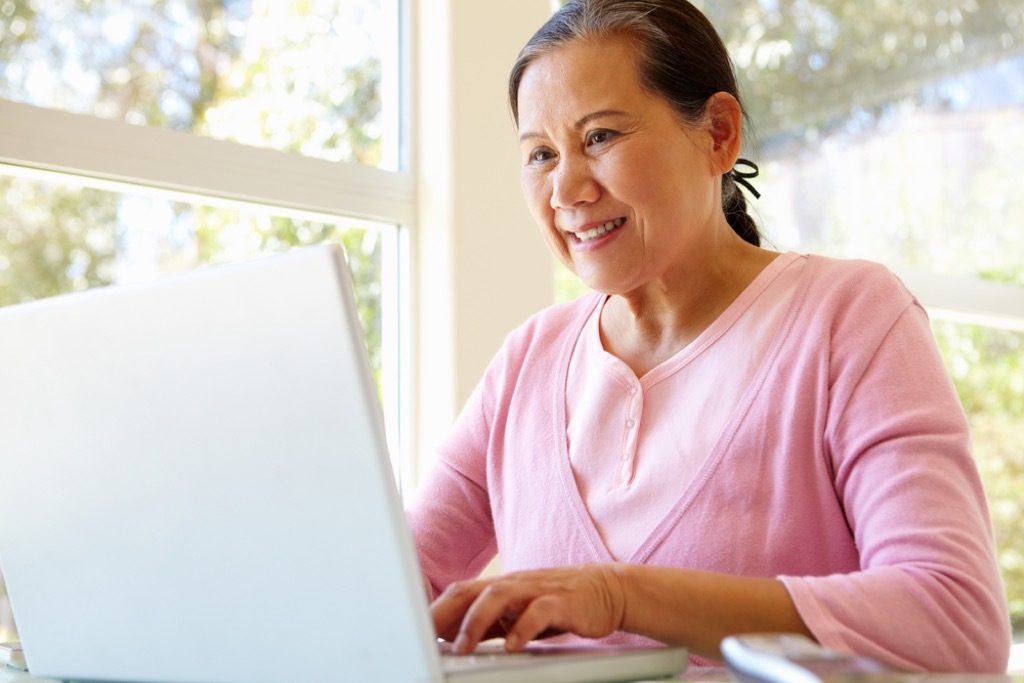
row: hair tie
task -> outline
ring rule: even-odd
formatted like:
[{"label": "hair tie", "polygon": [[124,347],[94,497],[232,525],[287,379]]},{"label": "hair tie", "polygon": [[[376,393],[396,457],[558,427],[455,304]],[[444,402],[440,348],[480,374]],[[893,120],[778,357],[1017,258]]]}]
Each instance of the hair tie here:
[{"label": "hair tie", "polygon": [[[760,198],[760,194],[749,181],[748,179],[756,178],[759,174],[759,169],[756,164],[746,159],[738,158],[730,174],[733,180],[744,187],[756,198]],[[739,166],[745,166],[753,170],[747,171],[737,170]]]}]

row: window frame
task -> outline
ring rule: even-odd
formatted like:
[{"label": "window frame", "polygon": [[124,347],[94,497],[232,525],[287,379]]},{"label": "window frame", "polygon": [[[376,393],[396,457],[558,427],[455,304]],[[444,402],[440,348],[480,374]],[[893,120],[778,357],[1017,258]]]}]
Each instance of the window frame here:
[{"label": "window frame", "polygon": [[935,318],[1004,329],[1024,331],[1024,288],[1008,284],[994,282],[975,277],[961,277],[945,275],[925,270],[893,266],[893,270]]},{"label": "window frame", "polygon": [[248,203],[318,215],[357,218],[403,225],[415,220],[414,178],[409,171],[390,171],[344,162],[335,162],[198,136],[190,133],[131,124],[8,101],[0,99],[0,163],[40,171],[46,171],[221,200]]}]

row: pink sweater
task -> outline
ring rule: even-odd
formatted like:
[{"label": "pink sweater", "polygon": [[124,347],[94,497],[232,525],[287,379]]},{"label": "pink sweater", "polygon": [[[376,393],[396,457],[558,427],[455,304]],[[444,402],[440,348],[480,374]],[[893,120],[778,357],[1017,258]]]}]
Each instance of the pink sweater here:
[{"label": "pink sweater", "polygon": [[[875,657],[906,668],[940,671],[1003,671],[1009,654],[1009,623],[984,495],[971,455],[967,422],[934,343],[923,308],[889,271],[876,264],[809,257],[792,301],[732,419],[689,484],[680,487],[678,502],[627,561],[782,579],[808,627],[823,645]],[[477,575],[498,551],[505,571],[612,560],[579,494],[566,451],[565,380],[571,350],[600,296],[595,294],[540,312],[511,334],[489,367],[439,454],[440,460],[408,514],[424,571],[438,592],[452,581]],[[636,635],[614,634],[608,644],[642,642]]]}]

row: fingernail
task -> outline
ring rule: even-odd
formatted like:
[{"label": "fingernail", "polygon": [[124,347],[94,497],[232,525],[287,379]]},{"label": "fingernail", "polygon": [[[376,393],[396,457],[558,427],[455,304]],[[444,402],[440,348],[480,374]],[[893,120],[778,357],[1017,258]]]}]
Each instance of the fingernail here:
[{"label": "fingernail", "polygon": [[505,640],[506,650],[515,650],[519,648],[520,644],[520,638],[515,634],[510,634],[506,636]]},{"label": "fingernail", "polygon": [[454,649],[457,654],[466,654],[466,646],[468,641],[467,637],[463,634],[459,634],[454,642]]}]

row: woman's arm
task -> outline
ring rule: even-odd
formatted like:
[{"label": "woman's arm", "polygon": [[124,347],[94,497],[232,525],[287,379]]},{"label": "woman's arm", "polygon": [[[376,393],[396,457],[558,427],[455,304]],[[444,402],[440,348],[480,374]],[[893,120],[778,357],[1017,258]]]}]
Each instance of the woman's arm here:
[{"label": "woman's arm", "polygon": [[667,643],[685,645],[695,654],[720,661],[719,644],[728,634],[757,632],[790,632],[813,636],[799,615],[783,583],[773,578],[745,577],[693,570],[632,565],[616,565],[617,570],[626,588],[628,610],[624,630],[642,634]]},{"label": "woman's arm", "polygon": [[785,631],[810,635],[782,583],[774,579],[741,577],[683,569],[619,563],[608,563],[514,573],[497,578],[453,583],[433,604],[432,609],[436,630],[442,638],[455,641],[456,652],[470,653],[483,638],[505,635],[507,650],[519,650],[527,641],[557,632],[571,632],[584,637],[599,638],[620,630],[642,635],[667,643],[687,646],[694,654],[720,660],[719,644],[726,635],[742,632]]}]

